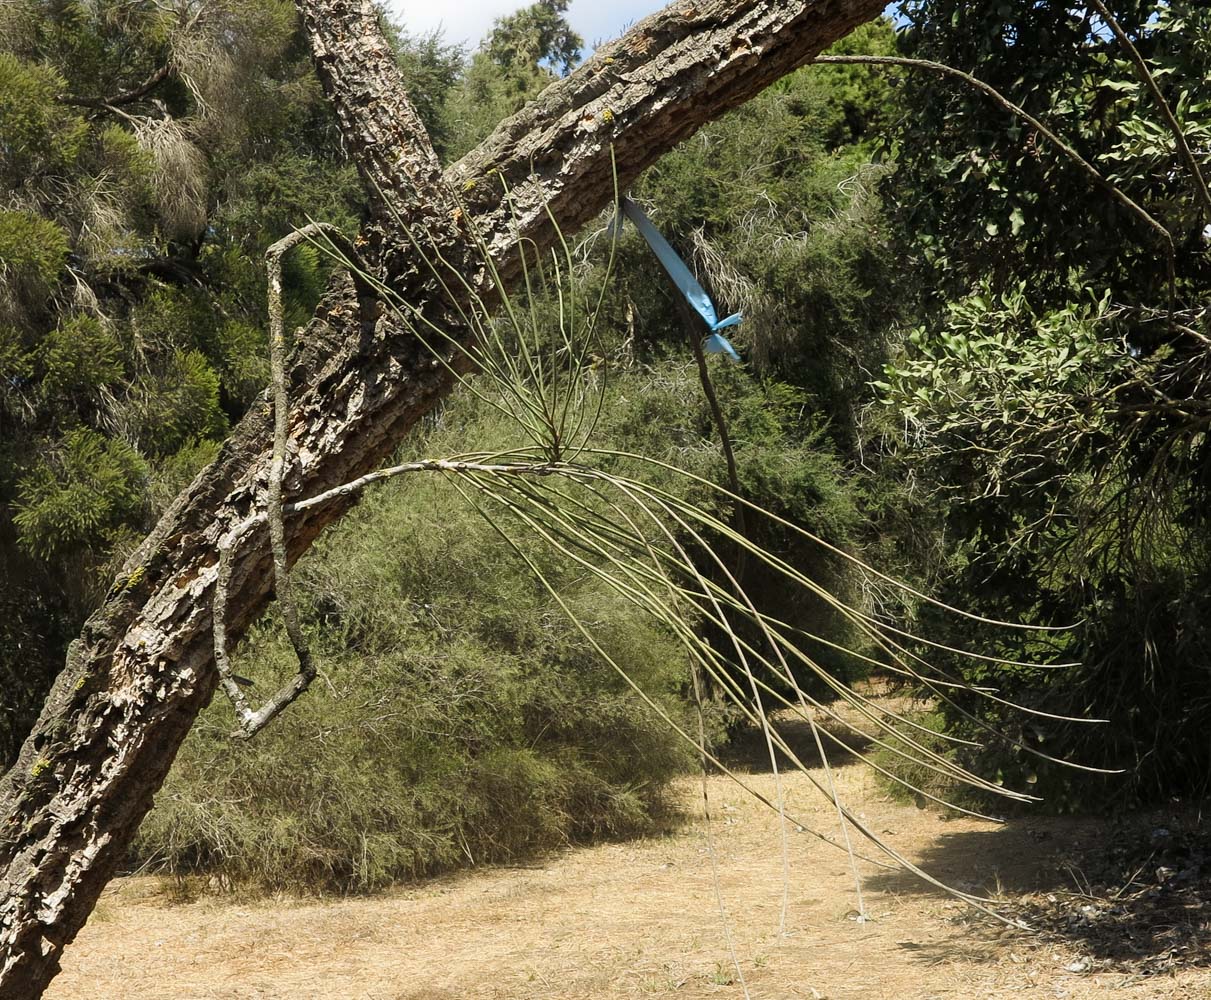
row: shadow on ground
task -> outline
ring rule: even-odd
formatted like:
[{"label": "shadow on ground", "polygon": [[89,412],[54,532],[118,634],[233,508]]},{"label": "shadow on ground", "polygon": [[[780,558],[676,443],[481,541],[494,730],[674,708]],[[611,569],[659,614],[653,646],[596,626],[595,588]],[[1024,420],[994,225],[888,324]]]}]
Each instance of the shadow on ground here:
[{"label": "shadow on ground", "polygon": [[[1165,974],[1180,968],[1211,968],[1211,827],[1201,821],[1201,810],[1187,809],[1109,819],[1039,817],[1014,820],[997,829],[944,834],[918,861],[921,867],[955,888],[991,895],[999,913],[1026,922],[1045,941],[1061,941],[1081,954],[1076,971],[1112,970],[1145,975]],[[906,873],[888,871],[870,878],[869,886],[898,894],[937,894],[937,890]],[[982,925],[986,935],[1004,936],[1004,929],[990,922]],[[921,954],[920,958],[930,962],[939,956]]]},{"label": "shadow on ground", "polygon": [[[748,726],[734,735],[719,754],[720,760],[732,770],[756,774],[770,773],[772,769],[768,745],[764,734],[754,726]],[[824,749],[830,766],[837,767],[854,761],[871,746],[869,738],[856,734],[834,720],[825,719],[817,724],[821,730],[820,742]],[[821,766],[821,755],[810,725],[804,720],[783,712],[775,717],[773,724],[783,740],[805,767],[814,768]],[[788,770],[796,765],[783,751],[777,750],[778,768]],[[850,749],[843,747],[837,740],[842,740]]]}]

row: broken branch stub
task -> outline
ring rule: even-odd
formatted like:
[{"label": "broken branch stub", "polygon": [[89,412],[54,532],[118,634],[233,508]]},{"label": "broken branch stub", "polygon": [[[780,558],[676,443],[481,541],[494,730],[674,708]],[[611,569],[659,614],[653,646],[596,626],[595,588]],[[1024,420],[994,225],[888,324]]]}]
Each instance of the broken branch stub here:
[{"label": "broken branch stub", "polygon": [[[214,658],[219,677],[219,685],[233,705],[238,725],[232,736],[252,738],[309,687],[317,672],[302,631],[292,590],[283,513],[283,480],[286,462],[290,412],[282,296],[282,260],[285,254],[302,242],[324,236],[341,251],[352,266],[350,273],[355,279],[365,266],[356,250],[335,226],[312,222],[271,245],[266,253],[270,367],[274,420],[273,440],[265,512],[231,530],[218,544],[219,562],[213,601]],[[226,623],[233,551],[260,522],[268,520],[273,561],[274,594],[281,606],[286,632],[299,664],[296,675],[269,698],[259,710],[250,709],[240,684],[230,669]]]}]

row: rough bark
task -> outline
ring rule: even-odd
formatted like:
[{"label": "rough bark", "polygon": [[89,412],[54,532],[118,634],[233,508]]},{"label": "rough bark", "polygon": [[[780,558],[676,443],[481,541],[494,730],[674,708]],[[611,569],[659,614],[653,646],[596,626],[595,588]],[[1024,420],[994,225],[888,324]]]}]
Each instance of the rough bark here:
[{"label": "rough bark", "polygon": [[[429,247],[477,283],[483,280],[466,228],[472,222],[491,250],[506,284],[516,278],[518,235],[546,247],[555,236],[545,205],[566,233],[595,217],[614,197],[614,167],[621,185],[701,125],[738,105],[883,9],[883,0],[684,0],[645,20],[505,123],[483,144],[443,174],[403,90],[390,52],[364,0],[298,0],[319,74],[368,189],[374,217],[359,240],[366,258],[407,302],[457,335],[457,309],[410,247]],[[70,649],[66,665],[13,769],[0,780],[0,1000],[39,997],[128,847],[194,719],[216,689],[210,613],[219,543],[230,529],[264,507],[272,441],[271,407],[264,396],[237,428],[214,463],[181,495],[129,561]],[[284,482],[287,501],[317,494],[371,470],[452,389],[453,379],[420,345],[399,330],[366,289],[343,277],[334,280],[304,335],[291,367],[290,449]],[[238,636],[270,600],[270,550],[267,530],[244,535],[233,554],[228,633]],[[310,507],[287,524],[292,559],[354,501],[338,493],[330,503]]]}]

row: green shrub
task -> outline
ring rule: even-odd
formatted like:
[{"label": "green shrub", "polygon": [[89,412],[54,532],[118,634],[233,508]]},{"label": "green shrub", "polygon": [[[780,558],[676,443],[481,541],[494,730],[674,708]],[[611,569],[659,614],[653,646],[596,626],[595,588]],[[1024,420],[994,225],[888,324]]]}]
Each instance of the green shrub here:
[{"label": "green shrub", "polygon": [[[177,873],[210,872],[241,885],[262,889],[362,891],[449,867],[515,859],[591,837],[635,835],[653,829],[666,812],[666,783],[693,763],[686,745],[610,670],[498,535],[439,478],[413,478],[372,494],[300,563],[298,582],[305,599],[304,625],[323,673],[309,692],[251,744],[230,740],[235,719],[226,701],[215,701],[191,734],[139,837],[138,853]],[[685,656],[674,639],[643,619],[618,595],[546,557],[537,545],[523,542],[598,640],[646,692],[687,725]],[[267,623],[251,634],[234,668],[266,693],[294,669],[292,654],[279,628]],[[452,409],[426,450],[431,455],[466,449],[466,440],[485,442],[483,416],[463,401]]]},{"label": "green shrub", "polygon": [[[871,763],[881,770],[877,779],[881,787],[897,801],[913,802],[923,809],[932,803],[940,809],[940,804],[932,800],[940,799],[957,804],[975,806],[980,804],[978,795],[969,787],[926,766],[919,760],[919,756],[904,739],[889,737],[884,740],[885,746],[874,749],[870,756]],[[956,744],[942,737],[948,730],[946,716],[934,709],[917,709],[904,717],[916,726],[900,726],[913,742],[963,766],[969,762],[957,760]],[[998,808],[1004,809],[1004,800],[998,799]]]},{"label": "green shrub", "polygon": [[24,338],[18,330],[11,326],[0,323],[0,398],[8,409],[19,410],[20,405],[15,397],[28,381],[33,372],[33,363]]},{"label": "green shrub", "polygon": [[[712,364],[713,376],[733,441],[741,492],[750,502],[845,550],[856,551],[864,524],[850,474],[801,390],[776,380],[760,380],[738,366]],[[639,376],[618,382],[605,411],[606,432],[625,451],[655,457],[716,483],[727,483],[727,471],[694,367],[667,362]],[[754,559],[744,560],[744,588],[762,612],[825,641],[804,640],[803,650],[837,679],[851,681],[866,674],[867,667],[856,657],[832,648],[831,643],[866,653],[863,635],[827,602],[800,588],[788,588],[783,578]],[[745,518],[749,539],[790,563],[829,592],[855,606],[861,606],[860,581],[853,565],[767,518],[752,513]],[[695,501],[728,519],[721,496],[647,468],[630,472],[676,492],[694,491]],[[798,682],[814,696],[832,699],[827,687],[795,667]],[[710,641],[726,659],[732,659],[731,639],[709,627]],[[719,538],[712,547],[726,565],[737,566],[732,543]],[[778,676],[762,678],[786,694],[790,689]],[[761,638],[741,625],[741,635],[761,646]],[[709,575],[721,573],[714,564],[701,567]]]},{"label": "green shrub", "polygon": [[67,89],[66,82],[51,68],[26,62],[6,52],[0,52],[0,135],[4,135],[3,146],[4,154],[0,159],[0,179],[17,188],[31,173],[63,167],[77,155],[87,130],[84,119],[57,100]]},{"label": "green shrub", "polygon": [[117,439],[106,439],[91,429],[79,428],[66,435],[46,454],[39,458],[17,484],[17,512],[13,519],[20,532],[20,544],[27,551],[46,559],[83,547],[108,549],[114,532],[142,513],[147,468],[136,452]]},{"label": "green shrub", "polygon": [[0,286],[8,286],[9,293],[28,300],[47,294],[55,285],[66,262],[69,249],[67,235],[60,226],[51,221],[23,211],[0,210]]},{"label": "green shrub", "polygon": [[[18,751],[40,709],[46,692],[62,664],[58,652],[75,632],[75,622],[68,619],[61,604],[32,588],[0,587],[0,752],[0,771],[6,771],[14,762]],[[37,574],[42,568],[39,562],[6,542],[0,545],[0,561],[8,580],[21,580]]]},{"label": "green shrub", "polygon": [[65,320],[41,342],[38,360],[43,371],[41,385],[45,396],[72,399],[93,395],[102,387],[121,378],[123,371],[120,342],[110,328],[93,317],[74,316]]},{"label": "green shrub", "polygon": [[[968,753],[974,769],[1042,797],[1044,810],[1060,812],[1120,810],[1167,802],[1179,797],[1203,797],[1211,787],[1211,643],[1203,626],[1211,609],[1206,574],[1174,566],[1141,568],[1138,577],[1071,582],[1059,577],[1054,587],[1039,587],[1045,608],[1058,620],[1084,618],[1069,634],[1029,636],[1015,645],[981,627],[963,636],[971,645],[990,654],[1043,662],[1044,655],[1073,665],[1046,669],[1003,666],[976,668],[957,663],[946,665],[972,683],[996,686],[999,696],[1059,718],[1025,716],[998,704],[955,693],[956,706],[942,709],[949,732],[982,744]],[[1073,770],[1039,754],[1106,770],[1104,774]],[[992,739],[985,727],[994,727],[1006,735]],[[1106,720],[1099,723],[1068,721],[1061,717]]]},{"label": "green shrub", "polygon": [[157,457],[169,455],[193,440],[200,439],[222,440],[228,430],[228,421],[220,405],[219,376],[200,352],[176,350],[165,357],[133,387],[131,395],[131,414],[134,434],[144,452]]}]

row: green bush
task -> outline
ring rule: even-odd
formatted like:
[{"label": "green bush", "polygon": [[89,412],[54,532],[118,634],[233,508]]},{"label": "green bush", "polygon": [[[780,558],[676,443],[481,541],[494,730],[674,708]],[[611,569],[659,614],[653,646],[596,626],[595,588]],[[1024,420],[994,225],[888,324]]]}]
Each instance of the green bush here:
[{"label": "green bush", "polygon": [[[37,298],[45,296],[54,286],[67,261],[68,249],[67,235],[60,226],[49,220],[22,211],[0,210],[0,290],[6,292],[0,300],[0,307],[11,312],[18,301],[34,303]],[[23,309],[13,318],[23,318]],[[17,300],[7,304],[2,301],[9,298]]]},{"label": "green bush", "polygon": [[13,327],[0,323],[0,401],[8,411],[20,410],[15,391],[22,388],[28,381],[33,372],[33,364],[24,338],[18,330]]},{"label": "green bush", "polygon": [[[962,637],[979,649],[1000,656],[1070,661],[1073,665],[1048,669],[947,664],[969,682],[995,686],[1000,696],[1054,716],[1106,720],[1096,723],[1023,715],[998,704],[955,693],[956,705],[941,708],[948,732],[981,744],[967,753],[973,768],[1012,787],[1039,795],[1046,810],[1061,812],[1118,810],[1208,794],[1211,771],[1211,646],[1204,625],[1211,610],[1206,575],[1171,566],[1143,569],[1137,578],[1101,578],[1039,587],[1043,606],[1072,621],[1080,614],[1086,620],[1061,637],[1030,635],[1024,642],[1010,643],[983,627]],[[1078,771],[1040,755],[1068,760],[1110,772]],[[1004,736],[992,737],[985,727],[997,728]]]},{"label": "green bush", "polygon": [[66,91],[66,82],[51,68],[30,63],[5,52],[0,52],[0,135],[4,135],[4,155],[0,160],[0,181],[16,186],[31,174],[65,165],[77,155],[87,130],[86,122],[74,111],[60,103],[58,97]]},{"label": "green bush", "polygon": [[[981,804],[980,796],[969,787],[926,766],[906,740],[893,736],[884,738],[884,746],[876,748],[869,756],[871,763],[879,769],[877,779],[883,790],[898,801],[912,802],[923,809],[932,803],[940,808],[939,799],[959,805],[977,806]],[[940,711],[919,709],[904,717],[915,726],[901,727],[913,742],[963,766],[968,762],[957,760],[956,744],[943,737],[948,731],[947,719]],[[998,800],[1002,808],[1005,800]]]},{"label": "green bush", "polygon": [[73,316],[65,320],[41,342],[39,360],[43,372],[41,386],[46,396],[70,399],[91,395],[104,386],[121,378],[123,371],[120,342],[109,327],[92,317]]},{"label": "green bush", "polygon": [[[759,379],[741,367],[718,363],[710,366],[733,442],[741,491],[748,501],[840,548],[858,550],[864,523],[850,474],[802,390],[774,379]],[[718,484],[727,484],[727,470],[693,364],[666,362],[641,375],[617,382],[605,410],[605,433],[623,450],[656,458]],[[857,629],[828,603],[801,588],[787,588],[785,579],[753,558],[744,560],[743,588],[761,611],[823,641],[804,640],[803,650],[838,680],[851,681],[866,674],[868,668],[856,657],[837,650],[830,643],[864,652],[865,641]],[[858,575],[852,564],[771,520],[750,512],[745,519],[749,539],[791,564],[830,593],[854,606],[863,606]],[[732,515],[721,495],[662,472],[659,485],[675,492],[693,492],[695,501],[727,521]],[[797,680],[811,695],[831,699],[828,689],[797,666]],[[730,637],[708,628],[710,641],[726,660],[734,659]],[[738,564],[732,543],[718,538],[712,548],[733,570]],[[761,646],[763,639],[741,624],[741,636]],[[790,688],[776,676],[762,678],[786,694]],[[653,480],[652,468],[628,470],[641,479]],[[707,576],[721,574],[714,563],[700,567]]]},{"label": "green bush", "polygon": [[[251,744],[231,740],[234,717],[225,700],[217,700],[194,729],[140,834],[138,853],[179,874],[208,872],[243,886],[263,889],[360,891],[454,866],[514,859],[592,837],[631,835],[653,830],[666,812],[666,783],[694,760],[686,746],[607,666],[498,535],[441,479],[415,478],[375,492],[312,551],[298,571],[306,630],[323,672],[309,692]],[[686,726],[686,657],[672,637],[639,618],[629,604],[595,580],[558,565],[537,546],[523,541],[594,636],[639,685]],[[234,668],[266,693],[293,670],[293,655],[279,628],[267,623],[249,637]],[[482,415],[462,404],[448,411],[443,432],[429,442],[429,455],[467,449],[458,441],[484,441]]]},{"label": "green bush", "polygon": [[142,512],[147,468],[136,452],[117,439],[107,439],[90,429],[80,428],[67,434],[46,454],[40,457],[17,484],[17,511],[13,520],[20,533],[20,545],[27,551],[46,559],[84,547],[106,549],[114,532]]}]

